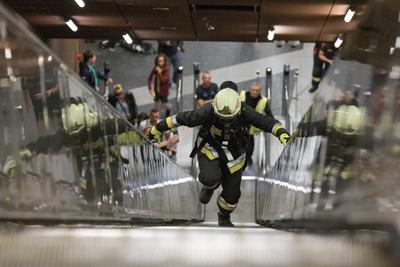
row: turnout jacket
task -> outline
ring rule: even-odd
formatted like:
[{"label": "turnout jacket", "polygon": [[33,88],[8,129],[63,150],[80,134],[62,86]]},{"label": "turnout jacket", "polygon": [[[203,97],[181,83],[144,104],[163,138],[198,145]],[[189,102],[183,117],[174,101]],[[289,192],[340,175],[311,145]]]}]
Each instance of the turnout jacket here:
[{"label": "turnout jacket", "polygon": [[245,159],[245,154],[249,133],[249,129],[252,125],[266,132],[271,132],[277,137],[283,132],[287,133],[283,126],[275,119],[269,116],[257,112],[243,102],[240,114],[232,121],[226,122],[218,118],[215,114],[211,102],[193,111],[182,112],[167,118],[161,121],[156,125],[156,129],[161,132],[180,126],[194,127],[201,126],[196,140],[196,144],[191,157],[198,153],[204,154],[208,159],[213,160],[218,158],[227,164],[228,168],[231,173],[235,172],[243,167]]}]

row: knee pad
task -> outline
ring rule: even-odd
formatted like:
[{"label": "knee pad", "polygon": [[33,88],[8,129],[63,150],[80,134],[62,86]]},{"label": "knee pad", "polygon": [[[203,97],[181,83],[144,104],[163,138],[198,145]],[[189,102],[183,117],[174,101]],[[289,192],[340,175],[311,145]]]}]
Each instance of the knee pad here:
[{"label": "knee pad", "polygon": [[203,186],[204,186],[209,189],[215,189],[219,187],[220,183],[220,179],[217,178],[215,179],[204,178],[199,175],[199,180]]}]

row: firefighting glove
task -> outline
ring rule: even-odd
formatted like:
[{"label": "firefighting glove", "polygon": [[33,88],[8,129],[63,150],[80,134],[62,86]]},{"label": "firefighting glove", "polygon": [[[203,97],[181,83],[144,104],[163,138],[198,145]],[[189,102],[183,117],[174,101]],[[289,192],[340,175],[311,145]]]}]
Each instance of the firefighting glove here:
[{"label": "firefighting glove", "polygon": [[288,143],[290,136],[290,135],[286,129],[280,124],[278,124],[274,126],[273,130],[273,134],[279,139],[282,144],[286,145]]},{"label": "firefighting glove", "polygon": [[152,142],[155,142],[160,143],[161,141],[161,132],[157,130],[156,126],[153,126],[150,131],[148,137]]}]

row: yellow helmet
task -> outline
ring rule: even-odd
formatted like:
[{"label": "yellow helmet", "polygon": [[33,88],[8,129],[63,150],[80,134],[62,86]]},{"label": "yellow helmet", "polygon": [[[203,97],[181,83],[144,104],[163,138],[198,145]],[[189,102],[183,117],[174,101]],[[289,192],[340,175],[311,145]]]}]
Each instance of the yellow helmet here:
[{"label": "yellow helmet", "polygon": [[92,127],[98,124],[98,120],[99,120],[97,112],[92,112],[86,102],[82,103],[71,104],[62,109],[62,116],[63,126],[66,132],[73,134],[77,133],[86,127]]},{"label": "yellow helmet", "polygon": [[342,105],[332,112],[330,114],[328,121],[328,125],[337,131],[347,135],[359,134],[362,130],[365,120],[365,113],[364,109],[357,107],[353,105]]},{"label": "yellow helmet", "polygon": [[230,88],[226,88],[221,90],[220,90],[215,97],[215,98],[213,102],[213,106],[215,114],[222,119],[231,119],[238,115],[241,109],[241,99],[238,93],[234,90]]}]

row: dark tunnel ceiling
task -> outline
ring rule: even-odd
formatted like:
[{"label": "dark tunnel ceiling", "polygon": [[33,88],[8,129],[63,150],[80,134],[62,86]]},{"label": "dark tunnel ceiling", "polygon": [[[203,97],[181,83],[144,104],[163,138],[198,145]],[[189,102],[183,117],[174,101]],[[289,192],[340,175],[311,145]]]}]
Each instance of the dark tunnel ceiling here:
[{"label": "dark tunnel ceiling", "polygon": [[[12,8],[29,22],[36,31],[45,38],[119,39],[126,32],[133,33],[137,38],[146,39],[220,41],[266,41],[267,31],[269,24],[275,26],[276,31],[275,40],[298,40],[306,42],[321,41],[333,41],[339,33],[347,33],[357,25],[357,20],[365,6],[366,0],[197,0],[85,0],[86,8],[79,8],[73,0],[3,0]],[[358,13],[351,23],[345,23],[343,17],[350,5],[356,5]],[[63,17],[72,17],[77,23],[79,27],[78,32],[73,32],[64,24]],[[208,31],[204,21],[205,16],[216,30]]]}]

